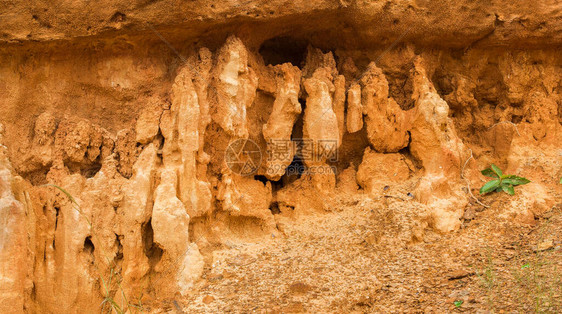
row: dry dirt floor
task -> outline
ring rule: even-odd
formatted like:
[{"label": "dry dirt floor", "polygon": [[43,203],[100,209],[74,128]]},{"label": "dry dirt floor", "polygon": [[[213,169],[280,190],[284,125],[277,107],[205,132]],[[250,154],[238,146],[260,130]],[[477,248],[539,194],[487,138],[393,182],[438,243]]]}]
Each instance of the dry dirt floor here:
[{"label": "dry dirt floor", "polygon": [[248,238],[230,243],[208,254],[209,265],[191,296],[147,303],[146,309],[150,311],[176,313],[216,313],[221,312],[244,313],[358,313],[426,312],[527,313],[533,312],[550,313],[562,313],[562,202],[556,205],[541,217],[536,217],[534,225],[521,225],[498,217],[506,208],[511,196],[496,193],[479,199],[492,206],[487,208],[474,204],[467,208],[460,231],[440,235],[427,230],[422,234],[415,234],[416,226],[412,224],[419,210],[407,196],[371,198],[362,194],[336,196],[332,211],[295,216],[276,215],[278,232],[261,236],[249,242]]}]

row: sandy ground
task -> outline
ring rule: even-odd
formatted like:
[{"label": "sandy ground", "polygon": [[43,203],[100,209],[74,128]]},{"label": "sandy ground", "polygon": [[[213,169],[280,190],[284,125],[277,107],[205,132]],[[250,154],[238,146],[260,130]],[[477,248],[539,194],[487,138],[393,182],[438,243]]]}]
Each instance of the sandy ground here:
[{"label": "sandy ground", "polygon": [[242,241],[212,252],[212,262],[190,296],[147,305],[147,309],[172,313],[221,312],[293,313],[304,312],[318,313],[323,312],[439,312],[464,311],[481,313],[538,312],[556,313],[562,311],[562,207],[559,203],[541,217],[537,217],[535,226],[523,225],[496,218],[509,200],[507,195],[494,194],[483,199],[488,202],[493,201],[491,208],[474,206],[465,217],[461,230],[443,235],[426,230],[421,241],[412,241],[411,222],[419,209],[411,201],[394,198],[372,199],[364,195],[339,196],[332,212],[304,215],[296,217],[276,216],[280,233],[267,235],[253,243]]}]

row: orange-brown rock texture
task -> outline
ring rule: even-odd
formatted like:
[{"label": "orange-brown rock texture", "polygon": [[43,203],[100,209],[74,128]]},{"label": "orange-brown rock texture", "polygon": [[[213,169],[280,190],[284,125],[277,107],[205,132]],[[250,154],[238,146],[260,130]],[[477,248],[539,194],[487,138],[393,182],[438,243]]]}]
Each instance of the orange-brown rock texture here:
[{"label": "orange-brown rock texture", "polygon": [[430,1],[364,1],[360,0],[184,1],[0,1],[0,313],[65,313],[143,310],[161,312],[181,309],[176,301],[193,295],[207,267],[213,267],[219,249],[285,237],[286,224],[334,211],[340,197],[386,198],[389,190],[402,193],[395,197],[419,209],[396,239],[412,245],[423,240],[425,231],[440,234],[458,231],[467,208],[482,200],[475,197],[484,180],[479,171],[494,163],[532,181],[497,219],[534,224],[536,217],[560,202],[562,164],[562,2],[556,0]]}]

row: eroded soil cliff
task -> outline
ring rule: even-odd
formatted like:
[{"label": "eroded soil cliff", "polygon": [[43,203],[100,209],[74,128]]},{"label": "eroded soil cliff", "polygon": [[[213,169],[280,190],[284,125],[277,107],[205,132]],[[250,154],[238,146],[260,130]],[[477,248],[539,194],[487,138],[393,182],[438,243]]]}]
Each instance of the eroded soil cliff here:
[{"label": "eroded soil cliff", "polygon": [[[560,216],[562,164],[562,37],[562,4],[557,2],[401,1],[338,1],[283,2],[138,1],[131,3],[14,2],[2,9],[0,59],[0,312],[95,312],[117,306],[130,311],[326,311],[453,310],[458,300],[475,309],[513,308],[496,298],[474,280],[451,288],[436,279],[446,272],[451,285],[486,272],[485,249],[503,247],[517,237],[523,258],[542,251],[560,264]],[[486,178],[479,173],[491,163],[533,182],[516,189],[516,196],[477,195]],[[555,275],[551,301],[539,300],[546,311],[560,309],[559,271],[548,268]],[[552,232],[548,237],[518,237],[538,229]],[[524,302],[518,308],[530,310]]]}]

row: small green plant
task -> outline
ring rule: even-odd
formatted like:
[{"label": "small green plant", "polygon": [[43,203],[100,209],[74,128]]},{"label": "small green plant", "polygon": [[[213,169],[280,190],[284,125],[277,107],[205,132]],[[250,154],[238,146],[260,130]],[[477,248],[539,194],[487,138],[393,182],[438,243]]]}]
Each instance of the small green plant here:
[{"label": "small green plant", "polygon": [[453,304],[454,304],[456,308],[460,308],[462,306],[463,302],[462,300],[456,300],[458,301],[454,301]]},{"label": "small green plant", "polygon": [[[125,294],[123,287],[121,286],[122,278],[115,270],[115,263],[111,261],[109,257],[104,252],[100,247],[103,256],[105,259],[110,271],[109,279],[106,281],[102,275],[100,270],[97,264],[94,265],[100,274],[101,283],[104,290],[104,299],[100,305],[102,314],[103,312],[112,313],[123,314],[133,312],[145,312],[141,301],[141,297],[139,297],[138,304],[130,303]],[[46,184],[43,186],[53,187],[57,189],[67,196],[75,210],[85,219],[89,226],[91,232],[97,243],[101,243],[96,234],[93,225],[89,218],[84,214],[79,204],[71,194],[60,186],[53,184]],[[111,295],[112,278],[115,278],[115,282],[119,290],[120,290],[123,303],[120,306]],[[106,304],[109,304],[109,308],[106,309]]]},{"label": "small green plant", "polygon": [[492,254],[492,250],[490,247],[486,247],[485,250],[485,256],[483,256],[482,262],[484,262],[483,269],[478,268],[474,271],[479,279],[480,279],[481,285],[486,291],[486,298],[489,310],[494,311],[495,303],[495,298],[496,292],[495,290],[497,286],[496,279],[496,266],[493,259]]},{"label": "small green plant", "polygon": [[491,168],[488,168],[481,171],[482,174],[489,177],[494,178],[494,180],[488,181],[480,190],[480,194],[484,194],[496,191],[497,192],[504,191],[510,195],[514,195],[514,186],[527,184],[531,181],[528,179],[514,175],[504,175],[499,167],[491,163]]}]

